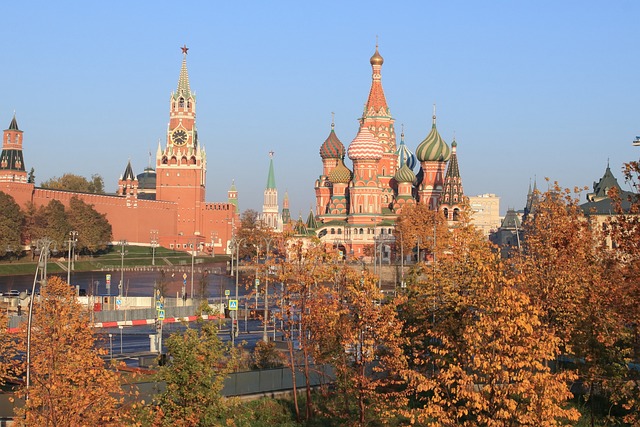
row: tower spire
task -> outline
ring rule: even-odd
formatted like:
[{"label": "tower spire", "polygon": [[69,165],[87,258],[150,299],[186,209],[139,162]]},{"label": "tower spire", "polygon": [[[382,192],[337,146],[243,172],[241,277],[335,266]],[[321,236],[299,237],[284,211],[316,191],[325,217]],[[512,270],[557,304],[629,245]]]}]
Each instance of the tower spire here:
[{"label": "tower spire", "polygon": [[181,48],[183,55],[183,59],[176,93],[185,97],[190,97],[190,90],[189,79],[186,60],[188,48],[184,44]]},{"label": "tower spire", "polygon": [[268,176],[267,184],[266,188],[269,189],[276,189],[275,178],[273,162],[274,151],[270,151],[269,154],[270,162]]}]

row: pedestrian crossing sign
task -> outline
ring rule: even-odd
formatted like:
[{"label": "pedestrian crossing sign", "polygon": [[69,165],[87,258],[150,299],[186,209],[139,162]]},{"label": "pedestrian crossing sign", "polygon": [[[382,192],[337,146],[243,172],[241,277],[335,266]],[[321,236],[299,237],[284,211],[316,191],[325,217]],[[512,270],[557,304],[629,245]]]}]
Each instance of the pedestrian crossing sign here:
[{"label": "pedestrian crossing sign", "polygon": [[238,310],[238,300],[237,300],[231,299],[233,300],[229,300],[229,310]]}]

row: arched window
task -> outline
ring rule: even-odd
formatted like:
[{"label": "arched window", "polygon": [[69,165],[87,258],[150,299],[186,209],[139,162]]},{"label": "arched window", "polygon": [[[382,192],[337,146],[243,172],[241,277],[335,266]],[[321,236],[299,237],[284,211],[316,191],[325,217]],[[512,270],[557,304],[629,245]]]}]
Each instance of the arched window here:
[{"label": "arched window", "polygon": [[337,229],[337,234],[342,234],[342,229]]},{"label": "arched window", "polygon": [[443,211],[443,213],[446,219],[447,218],[448,220],[448,208],[444,208]]},{"label": "arched window", "polygon": [[330,234],[335,234],[335,230],[336,229],[332,228],[331,227]]},{"label": "arched window", "polygon": [[195,165],[196,164],[196,160],[195,156],[192,156],[190,159],[190,163],[191,165]]},{"label": "arched window", "polygon": [[459,219],[459,209],[455,208],[457,209],[454,209],[453,215],[453,219],[454,221],[458,221]]},{"label": "arched window", "polygon": [[191,103],[189,99],[187,102],[187,108],[190,109],[191,107]]},{"label": "arched window", "polygon": [[363,232],[363,228],[360,228],[359,233],[360,235],[365,234]]},{"label": "arched window", "polygon": [[184,108],[184,98],[180,97],[182,98],[179,98],[179,108]]}]

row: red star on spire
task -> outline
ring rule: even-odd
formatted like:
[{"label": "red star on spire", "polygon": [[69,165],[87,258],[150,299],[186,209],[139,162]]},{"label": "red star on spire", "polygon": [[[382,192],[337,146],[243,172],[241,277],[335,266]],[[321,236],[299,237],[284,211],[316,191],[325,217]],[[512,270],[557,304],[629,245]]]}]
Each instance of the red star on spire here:
[{"label": "red star on spire", "polygon": [[181,46],[182,53],[186,55],[188,50],[190,49],[186,47],[186,43],[185,46],[184,44],[182,48]]}]

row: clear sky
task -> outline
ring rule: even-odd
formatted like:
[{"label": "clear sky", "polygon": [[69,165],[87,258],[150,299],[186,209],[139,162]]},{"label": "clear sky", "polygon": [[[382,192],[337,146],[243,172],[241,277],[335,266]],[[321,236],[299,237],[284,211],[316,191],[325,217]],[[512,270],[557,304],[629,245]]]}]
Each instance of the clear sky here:
[{"label": "clear sky", "polygon": [[336,133],[346,147],[354,139],[371,82],[370,60],[378,36],[380,53],[384,58],[381,81],[398,131],[404,123],[406,143],[413,152],[431,128],[432,105],[437,104],[438,130],[449,144],[455,134],[465,194],[494,193],[501,197],[501,210],[524,207],[529,181],[537,176],[539,188],[546,189],[545,176],[566,187],[590,186],[603,175],[608,161],[622,185],[621,163],[639,158],[631,142],[640,131],[640,1],[197,1],[14,1],[3,5],[0,39],[4,59],[1,68],[0,124],[8,128],[14,109],[24,136],[25,164],[35,169],[37,183],[70,172],[86,176],[102,174],[108,191],[114,191],[129,158],[137,174],[148,164],[150,150],[154,157],[159,139],[165,145],[170,93],[176,89],[184,44],[189,47],[188,64],[191,87],[197,94],[197,123],[200,140],[208,152],[207,202],[226,201],[228,187],[235,178],[241,209],[261,210],[268,169],[268,151],[274,150],[276,182],[281,198],[288,190],[292,216],[306,215],[314,201],[314,182],[323,169],[318,149],[330,132],[331,112],[335,112]]}]

